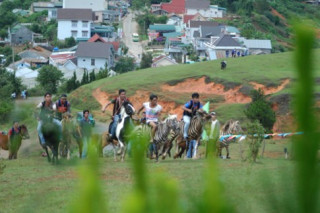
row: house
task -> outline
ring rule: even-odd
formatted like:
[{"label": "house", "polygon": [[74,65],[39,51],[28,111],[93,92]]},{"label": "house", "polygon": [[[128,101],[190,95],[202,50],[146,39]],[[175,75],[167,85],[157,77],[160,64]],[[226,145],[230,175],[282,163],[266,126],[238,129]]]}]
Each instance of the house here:
[{"label": "house", "polygon": [[152,67],[158,67],[167,66],[179,64],[173,59],[172,59],[167,56],[163,55],[162,55],[160,56],[159,56],[153,59]]},{"label": "house", "polygon": [[92,24],[91,29],[91,37],[97,34],[101,37],[106,41],[114,41],[116,39],[117,35],[115,32],[115,28],[113,26],[109,26],[96,24]]},{"label": "house", "polygon": [[58,8],[62,8],[62,3],[60,2],[33,2],[31,5],[30,10],[33,12],[37,12],[48,11],[48,20],[56,19],[57,17],[57,10]]},{"label": "house", "polygon": [[185,3],[186,13],[188,15],[194,15],[198,13],[207,18],[222,18],[225,14],[225,9],[223,8],[221,8],[215,5],[210,5],[210,1],[208,0],[184,0],[187,2]]},{"label": "house", "polygon": [[184,14],[185,12],[185,0],[172,0],[171,2],[165,3],[155,4],[151,5],[151,8],[152,12],[156,10],[161,10],[159,9],[166,11],[167,13]]},{"label": "house", "polygon": [[196,31],[200,32],[200,28],[201,26],[206,27],[214,27],[219,26],[219,24],[218,22],[210,21],[201,21],[189,20],[186,26],[185,30],[186,38],[186,42],[188,43],[192,43],[194,38],[195,32]]},{"label": "house", "polygon": [[210,42],[206,42],[205,44],[207,47],[207,56],[208,54],[210,60],[213,60],[227,57],[231,55],[231,51],[240,52],[241,56],[246,50],[246,48],[241,45],[238,41],[231,36],[226,34],[222,34],[219,36],[213,36],[210,38]]},{"label": "house", "polygon": [[173,14],[174,15],[171,15],[169,16],[166,24],[168,25],[172,25],[177,26],[181,28],[183,27],[183,20],[181,16]]},{"label": "house", "polygon": [[246,47],[248,51],[247,54],[251,55],[266,54],[270,54],[272,50],[272,45],[270,40],[264,40],[252,39],[248,39],[241,37],[237,37],[239,38],[234,38],[236,39],[245,47]]},{"label": "house", "polygon": [[11,30],[9,34],[9,39],[11,43],[17,45],[26,43],[33,42],[33,37],[34,33],[26,26],[21,24],[16,24]]},{"label": "house", "polygon": [[110,44],[112,45],[117,56],[120,56],[121,54],[120,42],[116,41],[107,41],[105,40],[97,34],[95,34],[95,35],[91,37],[88,41],[89,42],[100,42]]},{"label": "house", "polygon": [[89,39],[91,36],[91,25],[93,21],[93,14],[91,9],[58,9],[57,22],[58,20],[58,38],[59,40],[63,40],[72,36],[76,39],[80,38]]},{"label": "house", "polygon": [[173,25],[160,24],[156,24],[154,25],[150,25],[148,30],[148,34],[149,40],[150,42],[160,37],[163,37],[164,32],[165,33],[176,32],[176,27]]},{"label": "house", "polygon": [[49,63],[49,58],[51,54],[52,53],[48,50],[39,46],[34,47],[34,48],[23,51],[18,54],[23,60],[31,65],[31,67],[36,67],[38,68]]},{"label": "house", "polygon": [[207,18],[203,17],[201,14],[197,13],[194,15],[184,15],[183,18],[183,22],[186,27],[189,22],[190,21],[207,21]]},{"label": "house", "polygon": [[186,47],[189,46],[182,42],[182,39],[180,38],[174,37],[176,38],[167,38],[166,40],[165,47],[163,51],[167,54],[168,54],[170,58],[173,58],[176,62],[181,63],[185,63],[186,61],[185,57],[187,53]]},{"label": "house", "polygon": [[[65,66],[65,65],[68,61],[76,58],[75,56],[75,52],[54,52],[56,53],[52,53],[52,54],[49,58],[49,64],[50,64],[60,69]],[[76,68],[76,65],[75,67],[72,68]]]},{"label": "house", "polygon": [[77,58],[77,65],[79,68],[83,68],[88,70],[104,68],[105,68],[106,63],[108,69],[114,66],[114,62],[115,54],[113,46],[110,44],[98,42],[80,42],[78,46],[78,48],[75,54]]},{"label": "house", "polygon": [[90,9],[93,11],[102,11],[106,8],[105,1],[106,0],[63,0],[63,8],[68,9]]}]

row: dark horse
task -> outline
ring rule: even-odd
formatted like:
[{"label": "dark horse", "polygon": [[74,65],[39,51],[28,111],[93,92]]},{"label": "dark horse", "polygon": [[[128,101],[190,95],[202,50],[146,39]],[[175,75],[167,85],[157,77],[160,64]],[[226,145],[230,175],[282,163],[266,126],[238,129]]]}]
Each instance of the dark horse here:
[{"label": "dark horse", "polygon": [[43,134],[45,140],[45,144],[43,145],[41,144],[45,151],[46,151],[47,157],[49,162],[51,162],[51,158],[48,151],[48,147],[51,149],[53,157],[52,158],[52,163],[58,163],[58,152],[60,140],[59,139],[60,135],[59,126],[53,122],[53,117],[51,116],[46,116],[42,121],[42,126],[41,130]]},{"label": "dark horse", "polygon": [[2,148],[4,150],[9,150],[9,158],[7,159],[17,159],[17,154],[19,149],[21,145],[22,140],[30,138],[29,135],[27,127],[25,125],[21,125],[20,127],[19,125],[20,133],[16,135],[13,135],[9,143],[9,139],[8,135],[0,134],[0,148]]}]

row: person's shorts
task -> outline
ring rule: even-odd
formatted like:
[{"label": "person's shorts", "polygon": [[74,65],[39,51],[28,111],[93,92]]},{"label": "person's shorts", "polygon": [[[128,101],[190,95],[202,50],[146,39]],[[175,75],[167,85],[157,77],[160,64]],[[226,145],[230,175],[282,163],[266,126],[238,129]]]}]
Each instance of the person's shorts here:
[{"label": "person's shorts", "polygon": [[145,122],[148,124],[146,125],[151,126],[150,123],[151,122],[156,123],[154,124],[158,125],[158,121],[149,121],[151,120]]}]

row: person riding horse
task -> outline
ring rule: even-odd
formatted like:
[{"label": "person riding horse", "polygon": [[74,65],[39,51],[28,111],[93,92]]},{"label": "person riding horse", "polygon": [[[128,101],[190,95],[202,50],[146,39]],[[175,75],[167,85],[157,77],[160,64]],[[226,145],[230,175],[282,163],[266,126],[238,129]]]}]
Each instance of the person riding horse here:
[{"label": "person riding horse", "polygon": [[63,94],[59,97],[61,98],[57,101],[56,102],[53,108],[56,110],[56,114],[55,115],[57,119],[61,121],[62,119],[62,115],[67,112],[70,114],[71,113],[71,109],[70,102],[68,102],[67,97],[67,95],[65,94]]},{"label": "person riding horse", "polygon": [[121,119],[120,110],[124,102],[129,102],[129,100],[126,96],[126,90],[122,89],[120,89],[118,93],[119,95],[119,96],[108,103],[102,108],[102,112],[104,113],[107,107],[112,104],[115,106],[113,108],[112,121],[109,126],[109,140],[111,141],[116,138],[115,133],[116,135],[116,130],[119,120]]}]

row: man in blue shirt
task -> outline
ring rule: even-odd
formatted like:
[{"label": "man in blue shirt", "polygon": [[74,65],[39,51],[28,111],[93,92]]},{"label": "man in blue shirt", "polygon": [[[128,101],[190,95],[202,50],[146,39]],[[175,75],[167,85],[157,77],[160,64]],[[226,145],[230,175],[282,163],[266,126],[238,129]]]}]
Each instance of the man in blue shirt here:
[{"label": "man in blue shirt", "polygon": [[184,131],[183,136],[186,141],[188,141],[188,132],[191,120],[191,118],[195,115],[197,110],[202,109],[203,106],[202,105],[199,100],[199,93],[193,93],[192,95],[192,99],[185,104],[182,108],[184,110],[183,115],[184,127]]}]

